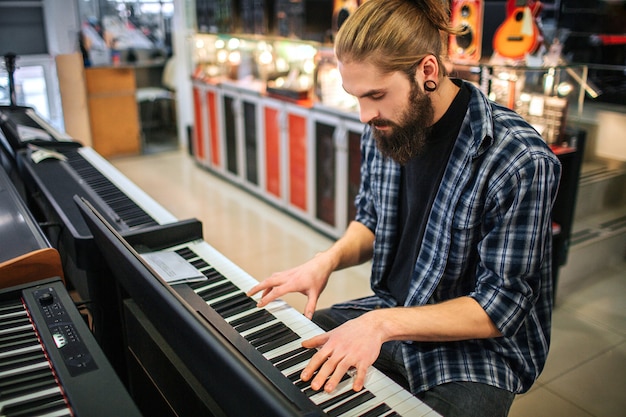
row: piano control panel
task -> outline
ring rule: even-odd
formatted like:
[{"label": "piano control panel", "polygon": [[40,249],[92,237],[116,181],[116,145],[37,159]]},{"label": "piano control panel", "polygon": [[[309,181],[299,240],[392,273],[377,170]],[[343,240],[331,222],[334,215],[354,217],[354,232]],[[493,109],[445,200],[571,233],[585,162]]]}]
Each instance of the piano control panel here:
[{"label": "piano control panel", "polygon": [[89,372],[97,370],[98,367],[84,342],[67,310],[53,287],[44,287],[32,290],[33,299],[36,300],[36,306],[28,306],[32,309],[36,307],[41,313],[55,346],[48,346],[48,349],[56,348],[65,364],[70,375],[74,377]]}]

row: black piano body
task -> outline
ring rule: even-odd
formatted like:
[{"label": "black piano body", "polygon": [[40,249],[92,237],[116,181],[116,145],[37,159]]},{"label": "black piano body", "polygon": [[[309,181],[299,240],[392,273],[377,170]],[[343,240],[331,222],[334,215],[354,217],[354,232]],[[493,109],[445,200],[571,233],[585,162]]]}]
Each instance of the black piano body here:
[{"label": "black piano body", "polygon": [[[333,416],[356,415],[389,415],[434,416],[438,414],[380,372],[372,368],[372,385],[357,393],[351,390],[352,380],[345,380],[341,391],[335,395],[311,391],[308,383],[299,380],[299,369],[308,361],[310,350],[302,352],[300,336],[323,331],[285,303],[280,302],[272,309],[257,309],[255,301],[245,295],[243,288],[257,281],[238,269],[200,238],[194,241],[170,240],[161,234],[149,240],[142,233],[123,236],[88,202],[75,198],[93,234],[95,242],[128,296],[124,301],[124,317],[131,373],[129,378],[136,402],[144,414],[156,413],[150,406],[156,406],[162,416],[189,415],[238,416]],[[175,250],[206,276],[201,282],[168,283],[146,258],[148,252],[170,252]],[[274,316],[258,326],[249,318],[258,313]],[[209,297],[201,296],[197,289],[208,283]],[[191,247],[208,252],[186,257]],[[217,287],[230,288],[222,293]],[[285,327],[293,324],[297,331]],[[242,325],[234,325],[233,318]]]},{"label": "black piano body", "polygon": [[0,329],[2,336],[0,344],[0,415],[10,417],[15,415],[61,415],[80,417],[108,417],[112,416],[141,417],[140,412],[93,337],[75,306],[60,278],[50,278],[0,290]]},{"label": "black piano body", "polygon": [[8,287],[53,276],[63,277],[63,271],[60,257],[58,251],[52,247],[47,238],[32,215],[5,169],[0,166],[0,216],[2,220],[0,224],[0,288]]}]

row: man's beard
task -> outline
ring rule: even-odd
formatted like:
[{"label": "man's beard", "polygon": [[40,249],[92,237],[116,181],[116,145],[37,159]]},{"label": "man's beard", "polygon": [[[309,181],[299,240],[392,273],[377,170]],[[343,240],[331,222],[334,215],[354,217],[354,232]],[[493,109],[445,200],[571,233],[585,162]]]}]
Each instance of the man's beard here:
[{"label": "man's beard", "polygon": [[[389,120],[381,119],[372,119],[369,123],[373,129],[373,135],[376,141],[377,147],[382,154],[393,159],[402,165],[406,164],[410,160],[419,154],[423,148],[432,125],[434,111],[430,97],[412,80],[409,98],[409,105],[402,115],[398,124]],[[375,126],[387,126],[392,128],[389,132],[377,130]]]}]

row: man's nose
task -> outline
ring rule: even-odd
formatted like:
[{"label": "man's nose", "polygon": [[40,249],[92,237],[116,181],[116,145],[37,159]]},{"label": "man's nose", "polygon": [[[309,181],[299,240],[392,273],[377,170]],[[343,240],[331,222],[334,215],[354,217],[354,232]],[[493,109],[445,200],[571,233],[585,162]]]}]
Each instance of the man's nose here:
[{"label": "man's nose", "polygon": [[378,116],[378,110],[374,107],[376,106],[369,106],[365,104],[361,101],[359,101],[359,114],[360,120],[361,122],[366,124],[376,117]]}]

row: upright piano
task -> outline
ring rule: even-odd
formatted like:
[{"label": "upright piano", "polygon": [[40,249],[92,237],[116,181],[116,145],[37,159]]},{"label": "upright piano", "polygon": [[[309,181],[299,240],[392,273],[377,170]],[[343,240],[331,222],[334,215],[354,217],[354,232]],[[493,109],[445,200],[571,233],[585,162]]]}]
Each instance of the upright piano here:
[{"label": "upright piano", "polygon": [[0,415],[8,417],[27,416],[109,417],[113,416],[140,417],[140,412],[98,346],[68,294],[62,281],[57,278],[50,278],[0,290]]},{"label": "upright piano", "polygon": [[[370,368],[364,390],[353,392],[351,376],[347,375],[337,389],[331,394],[312,390],[309,383],[300,380],[299,374],[316,350],[302,348],[301,341],[323,332],[319,327],[282,301],[276,301],[263,308],[256,307],[256,301],[244,293],[258,282],[235,265],[199,237],[191,241],[171,240],[161,234],[148,239],[142,234],[121,235],[89,202],[75,197],[75,202],[82,212],[98,246],[116,278],[129,296],[124,302],[124,319],[131,370],[130,385],[138,405],[144,414],[153,414],[155,405],[161,416],[189,415],[240,416],[438,416],[436,412],[374,367]],[[178,269],[189,269],[191,273],[176,277],[184,282],[173,282],[168,271],[176,268],[172,265],[179,265]],[[155,254],[161,262],[154,262]]]}]

